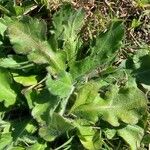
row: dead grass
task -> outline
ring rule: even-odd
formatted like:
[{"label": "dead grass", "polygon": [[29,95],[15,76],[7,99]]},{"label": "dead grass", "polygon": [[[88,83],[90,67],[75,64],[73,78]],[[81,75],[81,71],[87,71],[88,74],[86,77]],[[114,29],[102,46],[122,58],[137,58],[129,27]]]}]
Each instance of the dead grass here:
[{"label": "dead grass", "polygon": [[72,2],[70,3],[74,6],[73,7],[77,8],[81,7],[86,11],[87,17],[85,18],[87,22],[85,27],[83,31],[84,35],[83,36],[85,40],[86,41],[98,32],[100,31],[104,31],[106,27],[114,18],[121,19],[124,21],[126,28],[126,39],[125,44],[131,46],[131,50],[129,51],[134,51],[134,48],[135,49],[142,46],[144,42],[147,46],[150,42],[150,4],[144,3],[143,3],[139,0],[101,0],[103,1],[97,0],[48,0],[44,0],[48,3],[51,10],[56,10],[59,6],[65,2]]}]

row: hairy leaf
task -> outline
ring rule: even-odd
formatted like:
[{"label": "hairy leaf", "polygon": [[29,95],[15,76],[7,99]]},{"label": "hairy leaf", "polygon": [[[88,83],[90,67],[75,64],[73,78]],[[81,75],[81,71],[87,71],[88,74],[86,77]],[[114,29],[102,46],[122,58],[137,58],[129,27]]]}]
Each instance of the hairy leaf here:
[{"label": "hairy leaf", "polygon": [[74,124],[75,124],[75,125],[78,130],[78,136],[83,146],[88,150],[99,150],[101,148],[102,144],[102,139],[100,137],[99,132],[97,135],[96,131],[91,125],[88,121],[80,119],[81,120],[76,120]]},{"label": "hairy leaf", "polygon": [[51,76],[48,76],[47,82],[45,83],[47,83],[47,87],[48,89],[52,94],[60,96],[61,98],[68,97],[71,93],[72,89],[74,88],[73,86],[72,79],[70,74],[66,72],[63,72],[59,74],[56,79],[52,79]]},{"label": "hairy leaf", "polygon": [[116,55],[117,49],[118,51],[121,44],[122,43],[120,43],[124,35],[124,29],[122,23],[123,22],[118,21],[114,21],[111,25],[109,29],[105,33],[101,34],[96,38],[96,42],[95,46],[91,48],[91,52],[90,56],[89,56],[82,60],[75,62],[71,67],[71,74],[74,76],[72,77],[77,77],[85,75],[85,74],[90,72],[101,65],[109,65]]},{"label": "hairy leaf", "polygon": [[[134,73],[137,79],[137,81],[146,85],[150,85],[150,78],[149,80],[150,72],[150,66],[149,68],[150,62],[150,53],[148,54],[147,54],[138,58],[137,59],[135,63],[136,67],[136,71],[135,69]],[[134,60],[135,62],[135,57]]]},{"label": "hairy leaf", "polygon": [[52,117],[49,121],[47,125],[48,126],[44,126],[40,128],[39,133],[41,137],[47,141],[51,141],[55,140],[55,138],[63,134],[63,133],[67,133],[65,132],[69,131],[75,127],[71,124],[71,122],[66,119],[65,118],[61,116],[56,113],[54,113]]},{"label": "hairy leaf", "polygon": [[11,57],[7,58],[1,58],[0,61],[0,67],[7,68],[15,68],[16,69],[21,67],[21,65],[20,64],[15,61],[17,60],[15,60]]},{"label": "hairy leaf", "polygon": [[93,102],[93,101],[96,97],[98,94],[98,92],[99,88],[97,83],[95,82],[89,82],[87,83],[82,86],[81,87],[79,90],[79,92],[78,92],[76,100],[74,104],[71,109],[71,112],[77,108],[79,106],[83,104],[88,103],[86,104]]},{"label": "hairy leaf", "polygon": [[121,129],[120,128],[117,132],[117,134],[120,136],[130,145],[131,149],[132,150],[136,150],[140,148],[140,144],[142,139],[144,135],[144,130],[140,127],[136,125],[127,125],[125,128]]},{"label": "hairy leaf", "polygon": [[16,101],[17,95],[15,91],[13,89],[14,84],[10,74],[8,71],[8,70],[0,68],[0,102],[3,102],[4,100],[4,105],[7,107],[14,104]]},{"label": "hairy leaf", "polygon": [[0,148],[1,150],[6,149],[9,147],[10,147],[10,145],[13,139],[11,135],[11,132],[7,133],[2,134],[4,133],[0,134],[0,140],[1,138],[0,143]]},{"label": "hairy leaf", "polygon": [[48,90],[45,89],[43,90],[39,93],[37,93],[34,91],[27,93],[30,94],[26,97],[28,101],[29,106],[34,109],[32,109],[32,114],[33,118],[37,120],[40,124],[45,124],[50,118],[50,114],[51,116],[57,107],[60,101],[60,99],[59,98],[54,96],[50,94]]},{"label": "hairy leaf", "polygon": [[146,103],[146,99],[144,95],[140,90],[133,86],[129,87],[123,87],[119,89],[120,88],[116,85],[113,86],[111,86],[109,91],[107,91],[105,97],[98,98],[98,97],[89,104],[84,103],[86,104],[81,105],[74,110],[74,113],[78,116],[96,122],[100,116],[101,116],[103,120],[108,121],[111,125],[115,126],[119,126],[120,125],[119,121],[123,121],[123,122],[132,124],[136,124],[141,117],[145,114]]},{"label": "hairy leaf", "polygon": [[15,55],[8,55],[8,57],[6,57],[0,58],[0,67],[4,68],[15,69],[22,69],[26,67],[32,66],[34,65],[25,58],[27,57]]},{"label": "hairy leaf", "polygon": [[[86,7],[84,2],[73,2],[69,0],[0,0],[0,11],[2,11],[0,18],[0,116],[0,149],[5,150],[30,150],[34,149],[41,150],[53,149],[57,150],[64,149],[78,150],[82,149],[93,150],[107,149],[107,150],[128,148],[132,150],[136,150],[147,146],[149,136],[145,136],[145,140],[142,140],[148,120],[146,110],[147,100],[143,91],[149,90],[150,51],[147,45],[133,54],[127,54],[124,50],[120,49],[124,34],[124,30],[123,21],[117,20],[113,20],[109,27],[103,32],[97,34],[92,25],[96,18],[88,20],[88,15],[84,9],[77,9],[79,3]],[[88,41],[83,40],[87,30],[92,33]],[[123,60],[120,57],[120,51],[126,57],[130,57]],[[60,5],[63,1],[70,1],[72,4],[67,3]],[[86,26],[86,29],[84,29],[85,23],[93,23]],[[42,4],[46,5],[47,7],[39,6]],[[52,7],[54,11],[48,10]],[[91,5],[90,1],[87,6]],[[120,60],[122,61],[118,67]]]},{"label": "hairy leaf", "polygon": [[6,32],[7,27],[12,21],[12,19],[8,17],[4,17],[6,18],[0,18],[0,33],[3,37],[4,35],[5,30]]},{"label": "hairy leaf", "polygon": [[51,65],[58,71],[63,69],[64,68],[64,64],[61,60],[60,57],[58,57],[56,53],[54,53],[47,41],[46,34],[47,29],[46,25],[44,21],[40,21],[37,19],[33,19],[27,18],[29,19],[25,19],[25,21],[15,22],[8,27],[8,35],[10,38],[10,40],[13,45],[15,52],[19,54],[24,54],[28,55],[28,59],[36,63],[47,63]]},{"label": "hairy leaf", "polygon": [[53,21],[54,29],[55,38],[58,40],[60,40],[64,41],[63,45],[63,49],[66,51],[67,55],[67,60],[71,61],[75,60],[78,49],[78,45],[79,39],[78,34],[82,27],[84,22],[84,15],[85,17],[83,10],[79,9],[81,10],[76,11],[69,5],[64,7],[54,15]]}]

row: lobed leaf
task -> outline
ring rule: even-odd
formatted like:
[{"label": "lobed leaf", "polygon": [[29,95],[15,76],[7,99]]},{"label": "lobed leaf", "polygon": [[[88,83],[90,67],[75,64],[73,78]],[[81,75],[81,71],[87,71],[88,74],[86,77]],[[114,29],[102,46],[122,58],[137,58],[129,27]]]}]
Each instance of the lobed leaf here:
[{"label": "lobed leaf", "polygon": [[114,86],[111,86],[109,91],[107,91],[105,97],[96,97],[91,103],[83,104],[78,107],[74,110],[74,112],[78,117],[85,118],[92,121],[97,122],[99,117],[102,117],[102,119],[108,122],[112,125],[114,126],[118,126],[120,125],[120,121],[122,121],[129,124],[136,124],[141,117],[147,112],[145,112],[146,106],[146,99],[143,93],[137,88],[132,86],[119,88],[117,85],[112,85]]},{"label": "lobed leaf", "polygon": [[57,71],[62,70],[64,67],[64,62],[61,61],[60,57],[58,57],[56,53],[54,53],[47,41],[46,34],[47,29],[46,25],[44,21],[39,21],[38,19],[34,19],[28,18],[23,21],[17,21],[12,23],[8,28],[8,35],[16,53],[28,55],[28,59],[36,63],[45,63],[49,64],[54,67]]},{"label": "lobed leaf", "polygon": [[91,71],[95,69],[101,65],[106,65],[106,67],[108,67],[115,57],[121,45],[121,42],[124,36],[124,28],[121,21],[114,21],[111,25],[109,29],[104,33],[99,35],[96,39],[95,46],[92,47],[90,56],[87,56],[85,59],[78,61],[71,65],[70,71],[74,78],[76,78],[84,75],[91,72]]},{"label": "lobed leaf", "polygon": [[80,40],[79,36],[78,34],[82,27],[83,27],[85,14],[83,10],[81,9],[80,9],[77,11],[74,9],[69,5],[62,7],[58,12],[54,14],[53,21],[54,31],[53,29],[54,35],[54,37],[57,42],[55,43],[59,44],[60,41],[63,41],[63,48],[67,55],[67,59],[69,62],[75,60],[77,53],[79,49],[78,44],[79,46]]},{"label": "lobed leaf", "polygon": [[80,87],[75,101],[74,104],[71,109],[70,112],[72,112],[79,106],[83,104],[87,104],[93,102],[93,100],[97,97],[99,89],[99,87],[97,83],[93,81],[92,83],[92,81],[87,83],[86,83]]}]

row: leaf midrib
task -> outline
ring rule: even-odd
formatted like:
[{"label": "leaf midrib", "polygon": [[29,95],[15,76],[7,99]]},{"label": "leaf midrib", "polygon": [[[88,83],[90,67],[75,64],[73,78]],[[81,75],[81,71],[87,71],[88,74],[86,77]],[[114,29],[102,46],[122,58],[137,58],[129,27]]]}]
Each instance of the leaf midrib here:
[{"label": "leaf midrib", "polygon": [[[46,59],[50,64],[53,63],[57,69],[61,70],[62,69],[58,66],[60,66],[54,58],[56,58],[55,54],[51,51],[49,50],[51,49],[47,49],[47,45],[44,44],[44,46],[42,46],[42,42],[43,43],[48,41],[37,41],[34,39],[35,38],[31,36],[31,34],[28,35],[21,30],[18,29],[16,25],[15,27],[14,25],[10,27],[10,30],[13,30],[14,27],[16,32],[17,30],[19,34],[20,32],[22,36],[23,35],[24,38],[28,40],[26,41],[32,41],[32,42],[36,48],[41,54],[42,56],[43,54]],[[42,49],[44,48],[46,47],[46,49]],[[17,36],[19,35],[14,35]],[[33,53],[33,50],[32,51]]]}]

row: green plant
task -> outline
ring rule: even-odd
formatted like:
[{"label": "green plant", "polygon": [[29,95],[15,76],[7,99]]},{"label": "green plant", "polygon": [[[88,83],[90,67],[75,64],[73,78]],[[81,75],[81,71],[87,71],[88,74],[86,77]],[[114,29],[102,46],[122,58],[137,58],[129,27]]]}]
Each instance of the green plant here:
[{"label": "green plant", "polygon": [[0,149],[22,150],[25,149],[37,149],[41,150],[48,149],[82,149],[97,150],[108,149],[110,150],[115,148],[114,142],[119,143],[116,148],[121,149],[126,147],[125,141],[131,150],[137,150],[140,146],[146,126],[146,114],[147,100],[144,94],[138,87],[138,85],[149,85],[148,80],[142,77],[148,77],[149,73],[149,52],[146,47],[144,53],[139,53],[123,62],[118,66],[114,65],[118,58],[118,54],[124,37],[124,27],[122,21],[116,19],[111,23],[106,32],[100,33],[87,45],[80,36],[81,30],[84,24],[85,13],[82,9],[76,10],[69,5],[64,5],[58,12],[54,13],[52,24],[49,28],[44,20],[24,16],[11,18],[4,16],[0,21],[0,32],[1,36],[0,55],[0,100],[1,104],[0,109]]},{"label": "green plant", "polygon": [[150,1],[148,0],[136,0],[135,3],[136,1],[137,5],[141,7],[145,7],[149,5],[150,3]]}]

